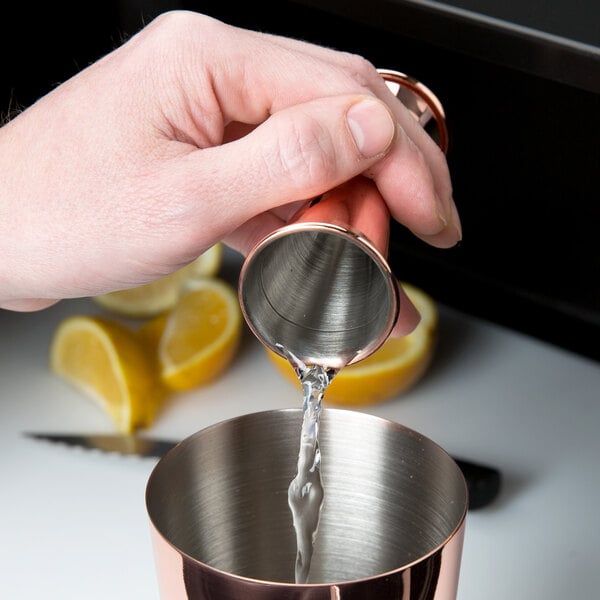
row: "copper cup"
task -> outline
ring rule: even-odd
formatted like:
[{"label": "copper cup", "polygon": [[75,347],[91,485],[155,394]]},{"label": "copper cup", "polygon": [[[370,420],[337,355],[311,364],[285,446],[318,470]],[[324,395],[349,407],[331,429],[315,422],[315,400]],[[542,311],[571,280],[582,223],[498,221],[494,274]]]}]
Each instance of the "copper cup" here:
[{"label": "copper cup", "polygon": [[[385,342],[397,321],[400,308],[400,296],[397,282],[387,262],[390,215],[383,200],[368,180],[358,177],[316,199],[287,225],[266,236],[248,254],[242,267],[239,283],[239,298],[243,314],[251,330],[265,346],[286,358],[289,352],[306,364],[317,364],[336,369],[355,363],[369,356]],[[397,71],[379,70],[389,88],[407,107],[416,120],[426,129],[445,151],[448,140],[443,109],[439,101],[429,89],[415,80]]]},{"label": "copper cup", "polygon": [[396,423],[355,411],[326,409],[321,413],[320,442],[325,497],[307,584],[294,584],[296,541],[286,490],[295,473],[303,411],[290,409],[249,414],[219,423],[188,437],[158,462],[149,479],[145,500],[151,524],[160,595],[165,600],[363,600],[370,598],[381,600],[452,600],[456,598],[468,499],[464,477],[453,459],[430,439]]}]

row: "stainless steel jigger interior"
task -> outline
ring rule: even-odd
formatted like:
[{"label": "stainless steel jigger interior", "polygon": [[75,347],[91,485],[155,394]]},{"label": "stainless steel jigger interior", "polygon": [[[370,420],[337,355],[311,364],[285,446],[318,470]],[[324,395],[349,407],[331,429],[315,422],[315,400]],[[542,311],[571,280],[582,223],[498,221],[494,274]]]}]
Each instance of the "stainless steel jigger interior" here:
[{"label": "stainless steel jigger interior", "polygon": [[[386,260],[388,245],[390,215],[383,201],[377,194],[370,193],[359,178],[324,195],[285,226],[265,238],[250,251],[242,267],[239,285],[239,298],[243,314],[250,328],[262,343],[280,355],[286,356],[283,348],[307,364],[319,364],[337,369],[366,358],[381,346],[389,336],[399,315],[400,299],[397,282]],[[432,123],[436,126],[428,130],[445,152],[447,141],[444,114],[439,100],[424,85],[397,71],[379,70],[389,88],[407,107],[422,127]]]},{"label": "stainless steel jigger interior", "polygon": [[359,360],[377,348],[387,337],[396,320],[399,304],[397,285],[383,256],[368,239],[343,226],[330,223],[303,222],[290,225],[277,231],[262,242],[247,259],[241,273],[241,304],[247,321],[258,337],[269,347],[282,355],[281,346],[306,363],[338,368]]},{"label": "stainless steel jigger interior", "polygon": [[296,541],[286,491],[295,472],[303,410],[285,409],[248,414],[213,425],[184,440],[156,465],[147,485],[146,502],[152,528],[161,598],[201,600],[346,600],[418,598],[433,600],[453,600],[456,596],[468,498],[464,477],[453,459],[433,441],[397,423],[355,411],[326,409],[322,412],[319,436],[323,460],[322,476],[325,493],[308,584],[294,584]]}]

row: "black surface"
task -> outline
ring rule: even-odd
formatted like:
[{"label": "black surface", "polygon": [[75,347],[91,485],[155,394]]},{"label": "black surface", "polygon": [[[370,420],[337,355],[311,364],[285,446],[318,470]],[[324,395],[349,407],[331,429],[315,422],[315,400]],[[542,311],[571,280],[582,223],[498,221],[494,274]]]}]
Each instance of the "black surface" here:
[{"label": "black surface", "polygon": [[468,508],[472,511],[487,507],[493,503],[499,495],[501,490],[502,478],[501,473],[497,468],[455,458],[455,461],[461,470],[465,479],[467,484],[469,503]]},{"label": "black surface", "polygon": [[121,43],[122,31],[118,25],[118,4],[109,0],[105,3],[96,2],[76,3],[57,2],[47,3],[9,3],[2,7],[0,22],[0,51],[2,58],[2,67],[0,71],[0,115],[4,117],[28,106],[57,85]]},{"label": "black surface", "polygon": [[[241,5],[227,0],[203,2],[107,2],[76,7],[63,2],[33,9],[26,5],[6,7],[0,26],[0,50],[4,59],[0,82],[0,114],[24,106],[117,45],[160,11],[180,7],[201,11],[240,26],[287,35],[365,55],[378,66],[402,70],[424,81],[441,97],[447,112],[450,137],[449,158],[457,203],[463,220],[464,242],[448,252],[430,248],[396,225],[392,229],[391,262],[397,276],[425,288],[442,303],[530,334],[598,360],[600,353],[596,340],[600,334],[600,257],[597,232],[600,221],[600,94],[593,90],[600,82],[596,56],[522,36],[506,36],[504,31],[479,29],[479,24],[432,13],[413,2],[374,0],[369,3],[347,0],[343,14],[336,14],[334,0],[317,2],[325,11],[309,6],[309,2],[255,2]],[[403,10],[403,18],[389,18],[383,7]],[[574,12],[576,19],[587,21],[588,15]]]},{"label": "black surface", "polygon": [[600,46],[600,23],[599,17],[600,6],[596,0],[538,0],[514,1],[510,2],[506,0],[448,0],[434,3],[469,11],[481,16],[502,20],[509,24],[532,29],[547,34],[560,37],[572,41],[595,46]]},{"label": "black surface", "polygon": [[[576,21],[586,33],[584,38],[558,36],[553,34],[549,17],[554,21],[560,17],[543,13],[542,8],[551,0],[536,0],[535,4],[514,2],[504,3],[504,8],[489,0],[484,5],[489,11],[464,10],[459,3],[437,2],[429,0],[325,0],[297,0],[300,4],[313,6],[338,16],[385,31],[423,41],[440,50],[460,53],[533,75],[547,78],[600,94],[600,81],[597,75],[600,64],[600,39],[599,31],[600,5],[592,12],[577,9],[577,5],[571,5],[571,20],[564,23]],[[521,19],[522,23],[490,16],[489,12]],[[565,34],[574,28],[565,27]]]}]

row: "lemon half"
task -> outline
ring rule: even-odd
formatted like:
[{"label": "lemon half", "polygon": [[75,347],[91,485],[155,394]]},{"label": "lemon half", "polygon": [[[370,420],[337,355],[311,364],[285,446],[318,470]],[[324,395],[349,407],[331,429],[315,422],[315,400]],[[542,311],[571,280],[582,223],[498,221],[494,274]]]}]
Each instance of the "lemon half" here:
[{"label": "lemon half", "polygon": [[[413,332],[403,338],[390,338],[372,355],[359,363],[343,368],[334,378],[324,394],[324,402],[342,405],[366,405],[381,402],[400,395],[405,392],[420,380],[426,371],[433,357],[438,319],[438,311],[435,301],[421,289],[403,282],[403,288],[421,315],[421,321]],[[268,356],[278,370],[288,379],[300,387],[299,380],[288,361],[270,350],[267,351]]]}]

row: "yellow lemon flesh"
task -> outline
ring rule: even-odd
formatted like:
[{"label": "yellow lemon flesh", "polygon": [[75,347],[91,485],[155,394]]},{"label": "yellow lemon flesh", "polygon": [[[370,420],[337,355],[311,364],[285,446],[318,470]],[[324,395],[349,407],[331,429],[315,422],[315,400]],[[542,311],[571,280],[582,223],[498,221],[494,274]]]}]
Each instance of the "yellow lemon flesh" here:
[{"label": "yellow lemon flesh", "polygon": [[[390,338],[372,355],[359,363],[343,368],[334,378],[324,394],[324,402],[343,405],[364,405],[377,403],[400,395],[421,379],[430,363],[433,354],[438,318],[437,307],[433,299],[422,290],[403,282],[403,288],[420,313],[421,321],[412,333],[402,338]],[[299,386],[299,380],[288,361],[268,349],[268,356],[278,369],[285,377]]]},{"label": "yellow lemon flesh", "polygon": [[[164,323],[164,329],[158,343],[158,354],[162,379],[168,388],[175,390],[187,390],[214,380],[229,366],[237,351],[242,330],[242,317],[236,292],[229,284],[217,278],[207,278],[191,283],[174,308],[168,315]],[[158,321],[144,329],[147,339],[156,338],[161,322]]]},{"label": "yellow lemon flesh", "polygon": [[120,432],[129,433],[140,427],[149,426],[153,420],[162,395],[162,388],[153,369],[153,362],[134,332],[119,323],[95,316],[71,316],[62,321],[54,333],[50,350],[50,367],[53,372],[96,401],[108,414]]},{"label": "yellow lemon flesh", "polygon": [[187,282],[202,277],[212,277],[216,275],[222,264],[223,247],[220,242],[211,247],[191,263],[169,275],[147,284],[130,289],[120,290],[93,297],[95,302],[107,310],[123,316],[141,318],[154,316],[173,308],[179,299],[182,289]]}]

